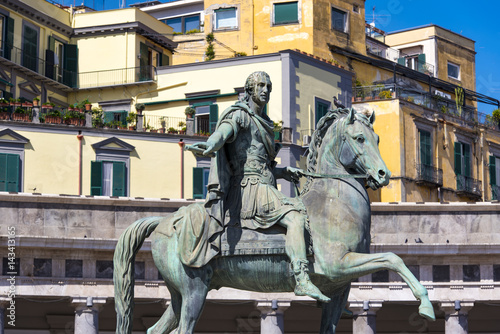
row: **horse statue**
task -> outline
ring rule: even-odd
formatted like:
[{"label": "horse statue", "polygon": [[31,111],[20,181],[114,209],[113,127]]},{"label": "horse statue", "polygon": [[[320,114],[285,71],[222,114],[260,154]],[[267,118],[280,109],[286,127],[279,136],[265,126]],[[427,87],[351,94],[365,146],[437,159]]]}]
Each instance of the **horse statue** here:
[{"label": "horse statue", "polygon": [[[332,301],[322,304],[321,334],[334,333],[346,304],[352,280],[368,274],[387,269],[397,272],[408,285],[416,298],[420,300],[419,314],[430,320],[435,320],[434,311],[426,290],[405,265],[400,257],[392,253],[369,254],[371,214],[369,200],[365,185],[375,190],[389,183],[390,174],[381,157],[378,147],[378,136],[373,132],[374,113],[369,117],[352,109],[339,109],[328,112],[319,122],[309,149],[306,175],[308,179],[300,195],[309,215],[308,231],[314,259],[310,261],[310,276],[313,283]],[[218,255],[199,268],[189,267],[181,262],[179,252],[179,237],[174,228],[164,229],[172,233],[158,233],[155,229],[162,224],[173,224],[171,218],[149,217],[137,221],[128,227],[118,241],[114,259],[115,302],[117,314],[117,334],[131,334],[133,316],[134,266],[135,256],[145,239],[151,235],[153,257],[171,295],[171,303],[157,323],[147,330],[147,334],[169,333],[192,334],[203,308],[207,294],[213,288],[227,287],[262,292],[294,292],[295,283],[290,271],[290,263],[285,253],[247,255],[235,252],[230,256]]]}]

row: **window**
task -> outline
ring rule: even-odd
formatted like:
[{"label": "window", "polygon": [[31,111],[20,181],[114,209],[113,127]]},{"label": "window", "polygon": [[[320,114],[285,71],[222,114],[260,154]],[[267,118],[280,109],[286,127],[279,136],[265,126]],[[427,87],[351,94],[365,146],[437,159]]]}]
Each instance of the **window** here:
[{"label": "window", "polygon": [[171,18],[163,20],[163,22],[172,27],[174,32],[174,33],[181,34],[196,32],[199,32],[200,28],[200,14],[195,14],[197,15],[193,15],[181,17]]},{"label": "window", "polygon": [[480,266],[478,265],[463,265],[463,281],[466,282],[480,282]]},{"label": "window", "polygon": [[358,5],[353,5],[353,12],[355,13],[359,13],[360,12],[359,7]]},{"label": "window", "polygon": [[23,39],[22,48],[23,46],[22,55],[23,53],[22,60],[22,65],[27,68],[33,71],[37,72],[38,62],[38,31],[32,28],[27,25],[23,25]]},{"label": "window", "polygon": [[317,124],[322,117],[326,115],[330,108],[330,103],[327,102],[327,101],[317,98],[315,100],[315,123]]},{"label": "window", "polygon": [[434,179],[433,170],[432,155],[431,136],[430,132],[419,129],[418,132],[419,136],[419,140],[420,150],[419,149],[420,157],[420,169],[421,177],[424,179],[422,180],[431,181]]},{"label": "window", "polygon": [[450,282],[450,269],[449,265],[433,265],[432,269],[433,279],[434,282]]},{"label": "window", "polygon": [[136,261],[134,264],[135,279],[145,279],[145,262],[140,262]]},{"label": "window", "polygon": [[210,134],[214,132],[218,119],[218,104],[212,104],[202,103],[198,105],[194,103],[193,107],[196,109],[195,120],[195,125],[196,133],[201,134]]},{"label": "window", "polygon": [[35,257],[33,267],[33,275],[36,277],[51,277],[52,275],[52,259],[36,259]]},{"label": "window", "polygon": [[448,62],[448,77],[458,80],[460,80],[460,66],[452,63]]},{"label": "window", "polygon": [[103,119],[105,124],[107,123],[120,122],[122,127],[126,127],[127,123],[126,119],[128,115],[128,111],[124,110],[117,110],[113,111],[104,111],[103,114]]},{"label": "window", "polygon": [[495,282],[499,282],[500,280],[500,265],[493,265],[493,279]]},{"label": "window", "polygon": [[0,191],[19,192],[20,190],[20,168],[21,166],[20,157],[18,154],[14,154],[0,153]]},{"label": "window", "polygon": [[287,2],[283,3],[274,3],[274,19],[273,21],[274,25],[286,24],[297,23],[299,22],[298,15],[298,2]]},{"label": "window", "polygon": [[418,280],[420,280],[419,267],[419,265],[407,265],[407,267],[415,277]]},{"label": "window", "polygon": [[155,50],[146,44],[141,42],[140,45],[139,52],[140,56],[139,61],[140,67],[137,73],[138,75],[137,81],[149,81],[154,79],[154,67],[165,66],[169,65],[169,58],[167,54],[163,54],[161,51]]},{"label": "window", "polygon": [[493,155],[492,154],[489,158],[489,166],[490,180],[490,184],[492,192],[491,199],[494,200],[499,200],[500,198],[500,158],[497,157]]},{"label": "window", "polygon": [[388,270],[383,270],[373,273],[372,274],[372,282],[389,282],[389,274]]},{"label": "window", "polygon": [[221,8],[214,11],[214,21],[215,30],[230,29],[238,29],[237,10],[234,6],[230,8]]},{"label": "window", "polygon": [[347,13],[343,11],[333,7],[331,9],[331,19],[332,29],[335,30],[343,32],[347,32]]},{"label": "window", "polygon": [[65,260],[65,277],[72,278],[82,278],[83,276],[83,261],[81,260]]},{"label": "window", "polygon": [[109,161],[91,161],[91,195],[104,196],[126,196],[126,169],[125,162]]},{"label": "window", "polygon": [[113,278],[113,261],[100,260],[96,260],[96,278]]},{"label": "window", "polygon": [[12,18],[8,17],[4,17],[5,23],[5,32],[6,33],[2,34],[2,39],[4,35],[5,37],[5,44],[2,44],[3,56],[5,58],[10,60],[11,58],[12,49],[14,41],[14,21]]},{"label": "window", "polygon": [[470,145],[465,143],[455,142],[454,151],[454,155],[455,171],[457,179],[457,190],[464,190],[469,189],[468,183],[470,182],[471,170]]},{"label": "window", "polygon": [[194,167],[193,170],[193,198],[196,199],[202,199],[206,198],[207,193],[207,189],[209,174],[209,170],[211,169],[204,167]]}]

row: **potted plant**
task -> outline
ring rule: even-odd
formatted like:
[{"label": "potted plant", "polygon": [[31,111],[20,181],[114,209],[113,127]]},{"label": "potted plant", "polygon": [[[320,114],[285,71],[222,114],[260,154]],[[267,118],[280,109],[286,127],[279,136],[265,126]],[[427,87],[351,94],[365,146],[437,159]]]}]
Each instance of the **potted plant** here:
[{"label": "potted plant", "polygon": [[2,98],[0,98],[0,107],[6,107],[10,105],[8,101],[6,99]]},{"label": "potted plant", "polygon": [[169,127],[167,130],[168,133],[171,134],[176,134],[178,133],[177,129],[176,129],[173,127]]},{"label": "potted plant", "polygon": [[283,122],[282,120],[278,122],[273,122],[274,126],[273,132],[274,130],[274,136],[275,142],[281,142],[282,138],[282,130]]},{"label": "potted plant", "polygon": [[496,123],[497,128],[500,129],[500,109],[494,109],[492,113],[493,123]]},{"label": "potted plant", "polygon": [[33,100],[33,106],[38,107],[40,103],[40,99],[37,97],[36,96]]},{"label": "potted plant", "polygon": [[127,122],[129,127],[129,130],[135,130],[135,126],[137,118],[137,113],[133,112],[129,112],[129,113],[126,119]]},{"label": "potted plant", "polygon": [[20,121],[29,122],[30,120],[30,112],[25,109],[19,106],[20,107],[17,107],[12,115],[12,119],[15,121]]},{"label": "potted plant", "polygon": [[92,127],[95,128],[99,128],[104,126],[103,115],[103,111],[101,107],[95,107],[91,109],[92,117]]},{"label": "potted plant", "polygon": [[58,110],[54,110],[46,114],[45,119],[45,123],[50,124],[60,124],[61,122],[61,112]]},{"label": "potted plant", "polygon": [[145,109],[145,105],[142,103],[136,103],[135,106],[136,110],[139,115],[141,115],[144,109]]},{"label": "potted plant", "polygon": [[382,99],[390,99],[392,98],[392,94],[391,92],[387,90],[384,90],[379,93],[379,97]]},{"label": "potted plant", "polygon": [[0,107],[0,120],[10,120],[10,113],[6,107],[5,106],[1,106],[3,107]]},{"label": "potted plant", "polygon": [[90,100],[86,99],[80,103],[84,106],[86,112],[91,111],[92,107],[92,104],[88,101]]},{"label": "potted plant", "polygon": [[29,108],[33,107],[33,103],[31,102],[25,101],[23,102],[22,103],[22,107]]},{"label": "potted plant", "polygon": [[181,134],[185,134],[186,130],[186,123],[182,121],[181,120],[178,124],[179,129],[180,127],[179,133]]},{"label": "potted plant", "polygon": [[162,116],[160,118],[161,129],[162,127],[163,131],[166,127],[166,118],[168,117]]},{"label": "potted plant", "polygon": [[54,103],[46,102],[42,104],[42,108],[45,109],[53,109],[55,105]]},{"label": "potted plant", "polygon": [[193,118],[194,114],[195,116],[196,110],[193,108],[188,106],[188,107],[185,108],[185,112],[184,112],[188,119],[189,118]]}]

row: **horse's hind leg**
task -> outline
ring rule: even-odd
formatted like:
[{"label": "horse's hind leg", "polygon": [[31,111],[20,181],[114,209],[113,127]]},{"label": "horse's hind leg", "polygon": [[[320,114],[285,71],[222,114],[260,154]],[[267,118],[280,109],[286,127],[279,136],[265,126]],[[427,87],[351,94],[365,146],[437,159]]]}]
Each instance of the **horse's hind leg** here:
[{"label": "horse's hind leg", "polygon": [[182,299],[179,293],[173,289],[169,289],[171,296],[171,303],[166,310],[160,319],[152,327],[147,330],[147,334],[167,334],[172,332],[178,326],[180,317]]},{"label": "horse's hind leg", "polygon": [[406,266],[400,257],[392,253],[386,253],[366,254],[350,252],[345,255],[341,261],[341,266],[340,266],[342,274],[354,277],[358,277],[385,269],[388,269],[398,273],[408,285],[414,295],[421,303],[419,307],[419,314],[428,319],[434,321],[435,319],[434,311],[431,303],[428,297],[428,293],[424,286],[420,283]]},{"label": "horse's hind leg", "polygon": [[320,334],[334,334],[339,321],[347,303],[349,293],[350,289],[350,283],[346,288],[333,296],[328,296],[331,298],[331,302],[327,303],[322,303],[322,314],[321,323]]}]

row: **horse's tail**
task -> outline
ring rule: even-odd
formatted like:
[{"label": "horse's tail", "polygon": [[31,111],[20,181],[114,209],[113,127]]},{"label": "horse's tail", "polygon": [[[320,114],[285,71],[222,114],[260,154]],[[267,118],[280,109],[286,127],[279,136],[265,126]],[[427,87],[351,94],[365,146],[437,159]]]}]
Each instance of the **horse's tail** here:
[{"label": "horse's tail", "polygon": [[161,217],[148,217],[137,221],[130,225],[119,238],[116,246],[113,260],[114,264],[113,280],[114,281],[115,308],[117,315],[117,319],[116,334],[130,334],[132,330],[134,299],[135,268],[134,267],[135,257],[142,245],[144,241],[155,229],[163,218]]}]

